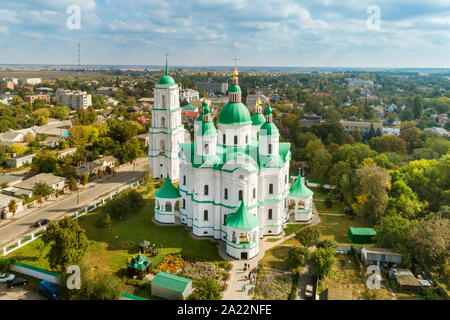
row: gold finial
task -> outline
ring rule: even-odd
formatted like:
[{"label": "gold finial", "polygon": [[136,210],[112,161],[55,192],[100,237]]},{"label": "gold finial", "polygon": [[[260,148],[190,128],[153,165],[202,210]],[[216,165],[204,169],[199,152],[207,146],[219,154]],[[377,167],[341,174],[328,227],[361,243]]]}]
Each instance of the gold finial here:
[{"label": "gold finial", "polygon": [[232,60],[234,60],[235,68],[234,72],[233,73],[233,78],[237,78],[239,74],[238,75],[237,66],[237,61],[240,59],[235,56]]},{"label": "gold finial", "polygon": [[260,98],[259,96],[256,102],[256,108],[260,108],[261,105]]}]

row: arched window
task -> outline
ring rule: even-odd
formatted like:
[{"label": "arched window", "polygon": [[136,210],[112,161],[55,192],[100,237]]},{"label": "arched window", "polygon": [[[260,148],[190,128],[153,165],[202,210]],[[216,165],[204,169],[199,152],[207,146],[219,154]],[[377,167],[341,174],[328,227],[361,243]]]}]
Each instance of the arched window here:
[{"label": "arched window", "polygon": [[239,201],[242,201],[243,199],[243,191],[241,190],[239,190]]},{"label": "arched window", "polygon": [[160,142],[160,153],[164,153],[165,151],[165,142],[166,141],[162,140]]},{"label": "arched window", "polygon": [[246,135],[246,139],[245,140],[246,144],[248,144],[248,135]]},{"label": "arched window", "polygon": [[269,209],[268,212],[268,219],[271,220],[272,220],[273,216],[272,211],[272,209]]},{"label": "arched window", "polygon": [[272,144],[269,144],[268,147],[268,154],[272,154]]},{"label": "arched window", "polygon": [[204,195],[208,195],[209,193],[209,187],[210,186],[206,185],[204,187]]},{"label": "arched window", "polygon": [[166,202],[165,209],[165,211],[172,211],[172,204],[170,202]]},{"label": "arched window", "polygon": [[208,219],[208,210],[204,210],[203,217],[206,222]]},{"label": "arched window", "polygon": [[166,96],[164,95],[162,95],[161,99],[162,103],[162,107],[165,108],[166,106]]},{"label": "arched window", "polygon": [[183,185],[186,185],[186,175],[184,175],[183,178]]},{"label": "arched window", "polygon": [[209,144],[205,144],[205,154],[209,154]]},{"label": "arched window", "polygon": [[182,208],[185,209],[186,207],[186,202],[184,198],[182,201]]},{"label": "arched window", "polygon": [[223,144],[226,144],[226,136],[227,135],[223,134]]},{"label": "arched window", "polygon": [[228,190],[226,187],[224,190],[224,199],[227,200],[228,198]]},{"label": "arched window", "polygon": [[298,209],[304,209],[305,207],[305,202],[301,200],[299,201],[298,202]]},{"label": "arched window", "polygon": [[253,191],[253,199],[257,198],[256,197],[256,188],[254,188]]},{"label": "arched window", "polygon": [[273,184],[269,184],[269,194],[273,194]]},{"label": "arched window", "polygon": [[237,232],[233,231],[232,236],[232,242],[236,242],[236,233]]},{"label": "arched window", "polygon": [[161,117],[161,127],[165,127],[165,117]]},{"label": "arched window", "polygon": [[285,185],[288,181],[286,180],[288,180],[288,176],[286,174],[285,177]]},{"label": "arched window", "polygon": [[238,143],[238,136],[234,136],[234,145],[237,145]]}]

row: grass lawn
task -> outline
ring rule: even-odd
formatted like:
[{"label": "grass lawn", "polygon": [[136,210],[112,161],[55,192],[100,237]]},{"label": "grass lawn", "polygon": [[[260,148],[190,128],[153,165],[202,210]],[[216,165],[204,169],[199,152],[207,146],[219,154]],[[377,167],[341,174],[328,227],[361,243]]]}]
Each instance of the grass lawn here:
[{"label": "grass lawn", "polygon": [[[194,239],[191,235],[191,231],[183,226],[161,226],[152,221],[154,213],[154,199],[148,199],[148,195],[144,207],[136,214],[125,221],[114,222],[110,228],[98,227],[105,214],[98,212],[93,212],[78,219],[81,226],[86,230],[86,234],[89,240],[89,246],[83,263],[90,267],[92,271],[115,273],[126,267],[127,260],[137,255],[139,242],[145,239],[155,244],[158,248],[162,245],[162,252],[155,257],[148,256],[153,262],[154,267],[169,253],[180,253],[186,258],[210,261],[222,260],[218,253],[218,243],[208,239],[200,240]],[[18,261],[46,269],[50,269],[45,257],[49,247],[44,247],[42,241],[39,239],[12,253],[7,258],[13,258]]]},{"label": "grass lawn", "polygon": [[[351,242],[347,235],[349,227],[373,227],[366,222],[359,219],[346,216],[340,216],[320,215],[321,222],[311,228],[318,230],[321,234],[321,240],[326,239],[334,239],[337,243],[342,245],[363,246],[373,246],[373,244],[356,244]],[[283,244],[296,245],[301,245],[295,238],[292,238],[288,240]]]},{"label": "grass lawn", "polygon": [[264,257],[260,260],[259,264],[263,264],[265,266],[276,269],[289,270],[291,269],[287,261],[288,253],[290,247],[286,246],[278,246],[266,251]]}]

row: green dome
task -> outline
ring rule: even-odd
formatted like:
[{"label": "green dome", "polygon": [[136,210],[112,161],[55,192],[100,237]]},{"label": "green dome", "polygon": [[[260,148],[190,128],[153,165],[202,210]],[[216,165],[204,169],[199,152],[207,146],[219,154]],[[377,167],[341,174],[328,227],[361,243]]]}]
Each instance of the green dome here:
[{"label": "green dome", "polygon": [[172,85],[176,84],[175,80],[170,76],[169,75],[165,75],[160,79],[158,84],[167,85]]},{"label": "green dome", "polygon": [[222,124],[241,124],[251,122],[250,114],[246,106],[241,102],[229,102],[222,108],[220,114],[218,122]]},{"label": "green dome", "polygon": [[213,122],[209,121],[211,122],[202,122],[197,131],[197,135],[202,136],[216,136],[217,134],[216,129]]},{"label": "green dome", "polygon": [[313,196],[314,192],[307,188],[305,184],[304,183],[303,178],[300,173],[298,177],[298,178],[290,188],[289,194],[291,197],[295,197],[306,198]]},{"label": "green dome", "polygon": [[265,122],[261,127],[259,133],[260,136],[278,136],[279,134],[279,132],[275,124],[271,122]]},{"label": "green dome", "polygon": [[241,89],[239,85],[234,85],[236,84],[232,85],[229,88],[229,93],[242,93]]},{"label": "green dome", "polygon": [[251,118],[253,127],[254,126],[260,126],[265,123],[265,117],[260,113],[255,113]]},{"label": "green dome", "polygon": [[155,197],[158,198],[170,199],[179,198],[180,196],[178,189],[173,185],[169,176],[168,174],[166,180],[164,184],[160,189],[155,192]]},{"label": "green dome", "polygon": [[272,115],[272,109],[269,104],[266,106],[265,112],[266,116],[268,116]]},{"label": "green dome", "polygon": [[197,122],[203,122],[204,114],[202,113],[200,113],[197,118],[196,121]]},{"label": "green dome", "polygon": [[238,211],[235,212],[226,216],[226,225],[232,228],[242,230],[248,230],[256,228],[259,226],[259,219],[254,215],[248,212],[245,206],[244,201],[242,201]]}]

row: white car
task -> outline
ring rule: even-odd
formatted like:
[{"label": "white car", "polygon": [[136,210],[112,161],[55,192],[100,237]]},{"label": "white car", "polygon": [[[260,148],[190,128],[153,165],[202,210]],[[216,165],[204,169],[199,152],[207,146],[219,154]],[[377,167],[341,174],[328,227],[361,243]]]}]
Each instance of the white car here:
[{"label": "white car", "polygon": [[4,274],[0,274],[0,283],[6,283],[6,282],[14,280],[15,276],[14,274],[10,274],[2,273]]}]

